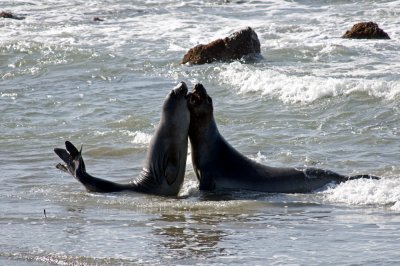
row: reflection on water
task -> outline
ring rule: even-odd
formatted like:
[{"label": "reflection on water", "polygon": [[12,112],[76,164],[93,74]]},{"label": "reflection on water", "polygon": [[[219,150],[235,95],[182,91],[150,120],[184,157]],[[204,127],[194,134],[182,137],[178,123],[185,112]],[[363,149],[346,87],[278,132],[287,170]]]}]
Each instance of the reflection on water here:
[{"label": "reflection on water", "polygon": [[215,216],[211,214],[201,215],[195,215],[188,213],[184,214],[162,214],[156,221],[158,225],[154,230],[155,235],[163,236],[160,243],[172,253],[170,257],[189,258],[211,257],[225,254],[224,253],[224,248],[219,246],[220,241],[228,234],[224,231],[217,228],[219,225]]},{"label": "reflection on water", "polygon": [[[296,196],[261,193],[252,193],[238,191],[234,192],[201,193],[196,200],[190,198],[179,202],[175,202],[151,219],[149,224],[152,228],[152,233],[157,241],[158,252],[167,258],[178,258],[184,260],[230,256],[234,253],[227,243],[239,236],[243,237],[243,247],[249,246],[252,238],[258,241],[264,238],[268,240],[270,236],[275,236],[278,230],[289,228],[294,225],[313,221],[324,220],[329,217],[329,212],[320,210],[319,204],[307,203],[307,198],[300,197],[304,202],[293,202]],[[263,231],[262,235],[253,234],[259,230]]]},{"label": "reflection on water", "polygon": [[[1,238],[0,257],[18,261],[70,265],[102,265],[159,264],[168,265],[181,264],[190,265],[202,262],[207,263],[270,264],[283,264],[290,262],[308,266],[308,260],[328,262],[332,261],[334,253],[319,253],[320,246],[330,250],[337,250],[344,242],[347,249],[340,249],[340,254],[350,254],[361,249],[377,248],[375,243],[382,244],[381,252],[385,243],[393,244],[398,237],[398,215],[383,215],[368,210],[343,208],[318,203],[316,195],[293,195],[239,192],[227,193],[207,193],[182,199],[169,199],[154,196],[104,195],[71,192],[59,197],[52,198],[56,204],[47,203],[46,211],[49,217],[31,219],[31,212],[18,219],[10,213],[0,220],[3,229],[11,235],[6,242]],[[356,260],[371,262],[364,259],[366,254],[361,252]],[[360,241],[370,237],[372,242]],[[18,239],[26,239],[22,245]],[[364,217],[372,215],[367,221]]]}]

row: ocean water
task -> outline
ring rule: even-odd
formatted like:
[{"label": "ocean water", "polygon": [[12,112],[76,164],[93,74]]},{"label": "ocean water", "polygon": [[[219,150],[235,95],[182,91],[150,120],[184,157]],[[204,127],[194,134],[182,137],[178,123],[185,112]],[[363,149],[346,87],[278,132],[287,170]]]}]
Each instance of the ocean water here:
[{"label": "ocean water", "polygon": [[[0,19],[0,228],[0,265],[219,265],[400,265],[400,259],[400,54],[400,1],[277,1],[192,1],[64,0],[22,1],[1,0],[0,9],[26,18],[22,20]],[[63,147],[65,139],[82,147],[88,173],[117,182],[126,182],[139,174],[150,139],[159,120],[161,105],[166,94],[182,79],[191,87],[198,82],[202,82],[213,98],[216,119],[221,132],[232,145],[250,158],[272,166],[313,166],[348,174],[366,173],[381,176],[382,180],[356,180],[337,185],[331,185],[309,194],[273,194],[242,191],[227,193],[199,193],[189,153],[184,185],[179,199],[129,193],[101,194],[89,193],[72,177],[57,170],[55,166],[59,161],[52,148]],[[262,58],[253,62],[239,61],[193,66],[179,64],[185,52],[193,46],[226,36],[249,25],[258,33]],[[361,21],[374,21],[390,35],[391,40],[348,40],[339,37],[354,24]],[[92,21],[98,16],[105,21]]]}]

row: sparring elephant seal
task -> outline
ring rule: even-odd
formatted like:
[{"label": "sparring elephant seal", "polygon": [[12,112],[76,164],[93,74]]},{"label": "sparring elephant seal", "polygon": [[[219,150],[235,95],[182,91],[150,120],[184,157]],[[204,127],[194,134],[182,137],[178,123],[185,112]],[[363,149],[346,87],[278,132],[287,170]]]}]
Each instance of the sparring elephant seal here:
[{"label": "sparring elephant seal", "polygon": [[150,143],[142,172],[138,178],[127,184],[119,184],[92,176],[86,172],[85,165],[82,156],[82,148],[79,152],[73,144],[68,141],[66,143],[66,150],[58,148],[54,149],[55,152],[67,165],[58,164],[57,168],[73,175],[77,180],[83,184],[88,191],[95,192],[107,192],[130,191],[167,196],[177,196],[183,183],[185,171],[188,145],[188,132],[190,116],[187,104],[187,94],[188,90],[185,83],[181,81],[166,97],[163,104],[160,122]]},{"label": "sparring elephant seal", "polygon": [[367,175],[349,176],[344,176],[331,171],[312,168],[299,169],[297,168],[279,168],[266,166],[256,162],[246,157],[233,148],[223,137],[219,132],[213,114],[213,104],[211,98],[201,84],[196,84],[192,93],[189,93],[188,102],[190,113],[190,118],[189,137],[191,145],[192,162],[195,173],[200,183],[199,189],[208,191],[219,190],[233,190],[242,189],[256,191],[279,193],[304,193],[311,192],[333,181],[339,183],[352,179],[363,178],[378,178]]}]

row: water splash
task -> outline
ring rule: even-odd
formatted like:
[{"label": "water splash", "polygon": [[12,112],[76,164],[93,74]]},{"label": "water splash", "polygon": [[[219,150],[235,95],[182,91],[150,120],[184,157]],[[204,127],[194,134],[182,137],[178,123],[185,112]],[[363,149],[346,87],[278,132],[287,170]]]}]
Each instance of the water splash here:
[{"label": "water splash", "polygon": [[329,202],[342,203],[350,205],[359,205],[363,206],[372,205],[382,206],[389,205],[392,210],[399,211],[400,201],[400,178],[382,178],[381,180],[363,179],[351,180],[329,188],[325,191],[321,192]]}]

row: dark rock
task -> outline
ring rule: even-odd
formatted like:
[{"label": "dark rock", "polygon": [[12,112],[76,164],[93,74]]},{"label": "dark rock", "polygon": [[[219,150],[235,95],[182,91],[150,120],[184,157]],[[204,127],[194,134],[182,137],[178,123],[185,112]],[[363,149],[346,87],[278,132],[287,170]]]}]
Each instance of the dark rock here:
[{"label": "dark rock", "polygon": [[12,19],[21,20],[26,18],[24,17],[20,17],[16,16],[11,13],[3,11],[1,12],[0,13],[0,18],[5,18]]},{"label": "dark rock", "polygon": [[381,29],[380,29],[376,23],[372,22],[362,22],[356,24],[342,36],[342,38],[363,39],[390,39],[389,35]]},{"label": "dark rock", "polygon": [[239,59],[247,55],[255,55],[260,53],[260,43],[257,35],[253,29],[249,27],[246,28],[234,33],[227,37],[223,39],[218,39],[208,44],[203,45],[203,44],[198,45],[188,51],[184,56],[181,62],[183,64],[187,63],[196,64],[201,64],[210,63],[214,61],[229,61]]},{"label": "dark rock", "polygon": [[105,20],[99,17],[95,17],[94,16],[93,21],[100,22],[101,22]]}]

